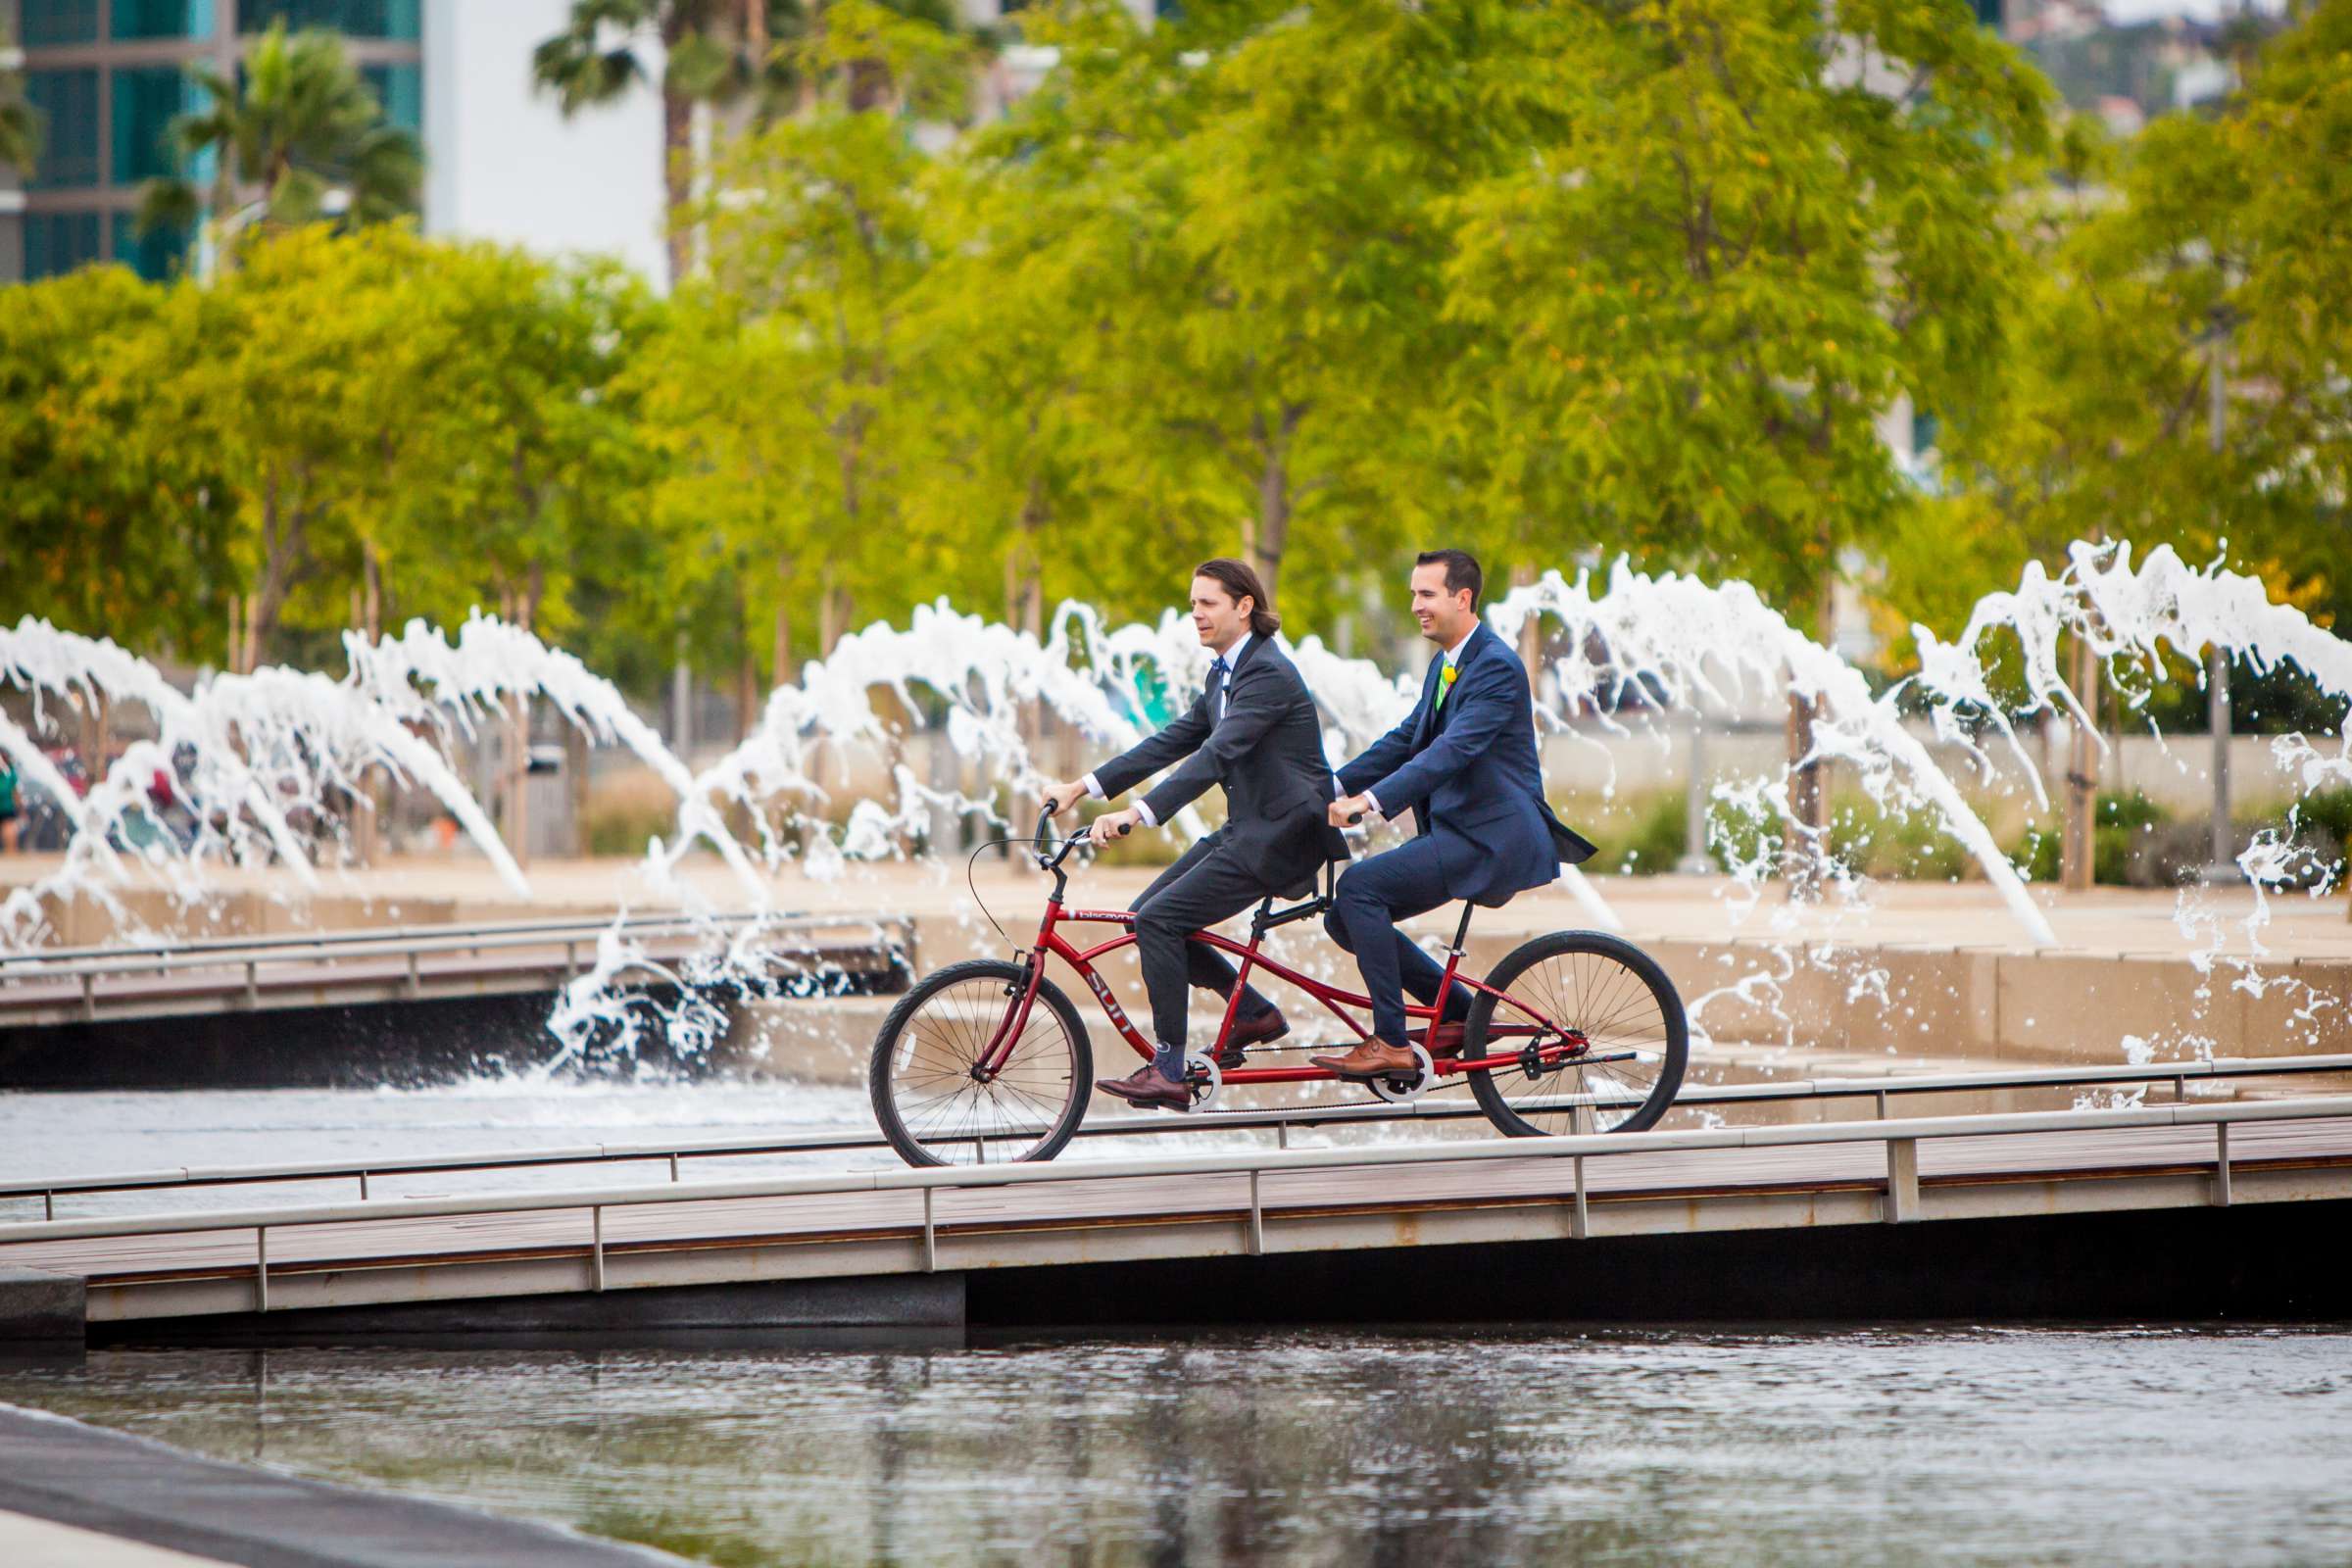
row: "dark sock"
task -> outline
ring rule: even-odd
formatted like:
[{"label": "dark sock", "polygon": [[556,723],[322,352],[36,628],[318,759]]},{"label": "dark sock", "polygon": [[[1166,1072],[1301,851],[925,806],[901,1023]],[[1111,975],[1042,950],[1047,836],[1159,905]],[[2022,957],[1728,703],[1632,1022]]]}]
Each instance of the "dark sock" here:
[{"label": "dark sock", "polygon": [[1152,1064],[1162,1077],[1173,1083],[1181,1084],[1185,1082],[1184,1052],[1159,1043]]}]

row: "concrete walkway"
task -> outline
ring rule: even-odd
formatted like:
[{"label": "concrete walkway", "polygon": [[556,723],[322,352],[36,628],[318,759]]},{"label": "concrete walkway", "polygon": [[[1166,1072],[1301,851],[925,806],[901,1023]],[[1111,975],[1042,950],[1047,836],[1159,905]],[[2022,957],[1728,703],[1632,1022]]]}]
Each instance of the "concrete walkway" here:
[{"label": "concrete walkway", "polygon": [[[445,858],[400,857],[364,870],[323,872],[318,893],[307,901],[290,873],[274,868],[213,868],[207,873],[231,904],[248,899],[268,907],[254,930],[609,914],[619,905],[644,914],[679,906],[678,889],[655,887],[636,860],[546,858],[527,866],[534,901],[517,901],[480,858],[455,854]],[[1876,882],[1866,908],[1836,902],[1791,906],[1775,883],[1749,907],[1724,876],[1603,876],[1590,880],[1637,938],[1959,945],[1982,950],[2031,952],[2034,945],[1984,882]],[[763,880],[777,907],[810,912],[900,913],[927,919],[955,915],[982,923],[970,904],[961,856],[954,863],[856,862],[828,881],[790,870]],[[2207,943],[2185,941],[2176,924],[2178,900],[2172,891],[2103,887],[2073,895],[2036,883],[2031,893],[2068,952],[2108,956],[2184,954]],[[2278,957],[2352,956],[2352,927],[2341,893],[2317,902],[2299,894],[2273,897],[2260,942]],[[1033,930],[1045,882],[1018,864],[987,856],[976,869],[979,892],[1001,920]],[[1563,886],[1555,883],[1481,918],[1482,929],[1538,931],[1594,923]],[[1121,907],[1156,874],[1153,865],[1088,865],[1071,879],[1073,900],[1093,907]],[[2211,936],[2224,954],[2249,951],[2243,924],[2256,903],[2248,889],[2214,889],[2199,895],[2221,928]],[[709,857],[696,857],[680,868],[680,879],[719,908],[748,907],[750,902],[732,875]],[[0,893],[56,871],[59,857],[0,857]],[[143,917],[167,915],[160,888],[150,899],[134,891],[124,902]],[[91,929],[74,940],[103,941],[108,933]],[[245,926],[232,907],[226,928]]]},{"label": "concrete walkway", "polygon": [[632,1568],[680,1562],[667,1554],[580,1537],[418,1498],[366,1492],[209,1459],[162,1444],[14,1406],[0,1405],[0,1560],[13,1568],[185,1568],[192,1564],[232,1564],[244,1568],[503,1568],[503,1564]]}]

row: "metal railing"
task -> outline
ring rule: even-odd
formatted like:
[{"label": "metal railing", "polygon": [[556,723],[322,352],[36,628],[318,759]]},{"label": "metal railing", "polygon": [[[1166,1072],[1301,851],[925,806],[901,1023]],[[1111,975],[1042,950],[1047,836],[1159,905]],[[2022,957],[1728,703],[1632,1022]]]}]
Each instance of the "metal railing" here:
[{"label": "metal railing", "polygon": [[[652,1144],[573,1146],[532,1151],[496,1151],[355,1163],[191,1167],[30,1180],[0,1180],[0,1200],[40,1198],[46,1219],[54,1220],[60,1196],[320,1181],[356,1181],[362,1200],[369,1200],[371,1181],[397,1176],[666,1161],[669,1182],[679,1183],[687,1159],[849,1152],[889,1148],[876,1132],[844,1132]],[[1886,1078],[1815,1079],[1690,1089],[1678,1096],[1673,1108],[1819,1100],[1872,1099],[1883,1121],[1896,1097],[1939,1093],[1959,1094],[2088,1086],[2172,1084],[2175,1102],[2184,1102],[2191,1081],[2352,1072],[2352,1054],[2113,1066],[2040,1068],[1977,1074],[1919,1074]],[[1353,1124],[1484,1118],[1475,1103],[1419,1102],[1094,1119],[1078,1128],[1077,1138],[1124,1137],[1272,1129],[1285,1150],[1292,1130]],[[1040,1129],[1008,1130],[972,1140],[983,1146],[1035,1136]],[[1578,1100],[1524,1102],[1521,1110],[1573,1109]]]},{"label": "metal railing", "polygon": [[[255,1311],[269,1311],[269,1237],[272,1229],[571,1210],[590,1213],[593,1288],[606,1287],[605,1212],[671,1203],[901,1192],[920,1193],[923,1267],[935,1270],[938,1258],[938,1191],[1121,1179],[1248,1175],[1250,1251],[1262,1253],[1268,1214],[1260,1190],[1263,1177],[1290,1172],[1554,1159],[1570,1162],[1572,1186],[1558,1196],[1573,1205],[1570,1235],[1589,1235],[1587,1160],[1667,1152],[1863,1144],[1885,1146],[1886,1191],[1882,1218],[1895,1224],[1921,1218],[1918,1144],[1928,1140],[2201,1126],[2215,1131],[2211,1203],[2231,1202],[2230,1127],[2244,1124],[2352,1117],[2352,1097],[2207,1105],[2170,1104],[2117,1110],[2022,1113],[1314,1150],[1277,1150],[1099,1161],[847,1172],[795,1178],[381,1201],[369,1203],[0,1224],[0,1245],[190,1235],[249,1230],[256,1234]],[[345,1256],[297,1266],[337,1270],[367,1266],[365,1257]],[[480,1256],[479,1238],[468,1241],[466,1257]],[[415,1262],[414,1242],[403,1255]]]},{"label": "metal railing", "polygon": [[269,962],[373,956],[422,947],[428,951],[491,950],[595,940],[610,929],[636,937],[668,935],[701,936],[710,931],[762,923],[795,929],[836,929],[865,926],[905,930],[912,924],[908,916],[779,911],[564,918],[460,925],[446,923],[313,933],[265,933],[160,944],[25,950],[0,954],[0,981],[76,976],[82,973],[152,972],[242,962],[252,956]]},{"label": "metal railing", "polygon": [[[730,913],[701,918],[682,914],[503,922],[466,926],[433,925],[310,934],[274,934],[206,939],[169,945],[35,950],[0,955],[0,1017],[75,1006],[83,1018],[95,1018],[104,1004],[149,1004],[168,994],[149,984],[136,992],[109,994],[99,983],[128,984],[188,976],[223,976],[219,981],[189,986],[188,995],[238,994],[256,1005],[265,990],[291,989],[309,992],[394,983],[416,997],[435,972],[419,961],[427,956],[464,954],[473,957],[561,953],[564,973],[578,973],[580,954],[612,929],[636,941],[690,940],[762,924],[784,933],[873,929],[911,968],[917,936],[910,916],[833,913]],[[469,967],[467,976],[541,974],[557,967],[549,961]],[[405,974],[334,966],[386,957],[405,960]],[[303,964],[297,977],[267,972]]]}]

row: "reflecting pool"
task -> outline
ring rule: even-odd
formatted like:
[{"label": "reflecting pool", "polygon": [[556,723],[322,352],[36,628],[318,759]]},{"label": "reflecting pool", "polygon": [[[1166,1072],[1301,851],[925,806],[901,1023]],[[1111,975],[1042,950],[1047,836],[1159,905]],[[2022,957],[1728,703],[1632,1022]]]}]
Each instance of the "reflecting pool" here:
[{"label": "reflecting pool", "polygon": [[2352,1333],[2306,1330],[2064,1329],[1510,1331],[1423,1329],[1388,1333],[1274,1332],[1132,1341],[1022,1339],[972,1348],[403,1349],[97,1352],[80,1364],[0,1370],[0,1398],[312,1476],[411,1492],[652,1544],[708,1564],[1278,1564],[2313,1562],[2352,1558]]}]

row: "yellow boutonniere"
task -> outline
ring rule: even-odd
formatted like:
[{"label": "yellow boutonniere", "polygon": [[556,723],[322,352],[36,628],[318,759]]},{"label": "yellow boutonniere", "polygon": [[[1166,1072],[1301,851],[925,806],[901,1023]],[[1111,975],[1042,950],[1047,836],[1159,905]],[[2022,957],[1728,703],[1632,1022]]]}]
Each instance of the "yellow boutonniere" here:
[{"label": "yellow boutonniere", "polygon": [[1443,686],[1449,687],[1454,683],[1457,673],[1457,667],[1448,663],[1442,672],[1441,680]]}]

